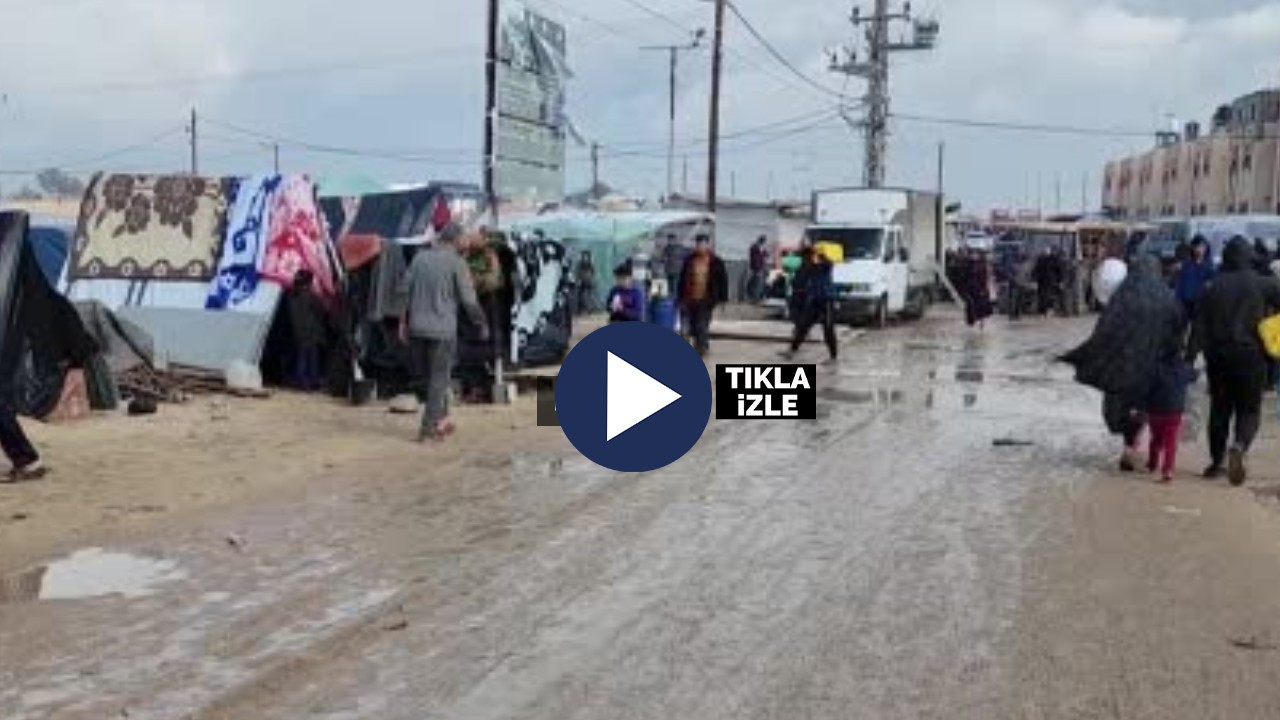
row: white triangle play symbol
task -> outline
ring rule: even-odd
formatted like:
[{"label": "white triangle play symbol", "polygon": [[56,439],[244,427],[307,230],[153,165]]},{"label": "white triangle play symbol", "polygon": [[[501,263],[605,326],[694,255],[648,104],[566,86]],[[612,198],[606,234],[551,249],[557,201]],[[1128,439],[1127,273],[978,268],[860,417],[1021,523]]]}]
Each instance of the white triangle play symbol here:
[{"label": "white triangle play symbol", "polygon": [[607,361],[606,429],[608,442],[680,399],[682,396],[609,351]]}]

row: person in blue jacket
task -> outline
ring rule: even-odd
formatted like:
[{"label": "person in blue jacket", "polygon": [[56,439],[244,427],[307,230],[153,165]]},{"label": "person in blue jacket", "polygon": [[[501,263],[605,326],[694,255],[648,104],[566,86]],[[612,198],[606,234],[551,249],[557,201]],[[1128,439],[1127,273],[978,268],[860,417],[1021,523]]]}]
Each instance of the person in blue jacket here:
[{"label": "person in blue jacket", "polygon": [[805,260],[795,276],[791,302],[791,312],[795,324],[792,342],[788,355],[794,355],[805,341],[813,326],[821,323],[825,340],[829,353],[830,361],[835,362],[838,357],[838,347],[835,329],[832,303],[834,299],[833,266],[829,259],[811,245],[804,247]]},{"label": "person in blue jacket", "polygon": [[1216,269],[1212,259],[1209,255],[1209,244],[1203,236],[1197,235],[1192,241],[1190,248],[1190,255],[1181,265],[1175,279],[1175,293],[1182,307],[1185,320],[1188,327],[1196,315],[1196,309],[1208,285],[1216,275]]},{"label": "person in blue jacket", "polygon": [[610,314],[610,323],[639,321],[643,319],[644,299],[642,291],[634,285],[631,269],[627,263],[615,269],[615,283],[610,292],[608,299],[608,306]]}]

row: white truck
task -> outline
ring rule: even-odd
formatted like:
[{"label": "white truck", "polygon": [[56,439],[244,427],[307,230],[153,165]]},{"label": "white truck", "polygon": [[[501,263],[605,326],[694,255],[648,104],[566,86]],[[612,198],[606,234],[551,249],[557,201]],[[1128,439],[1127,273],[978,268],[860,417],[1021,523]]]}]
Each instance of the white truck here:
[{"label": "white truck", "polygon": [[812,223],[805,232],[814,245],[828,243],[837,246],[833,275],[837,316],[841,321],[868,320],[883,328],[894,317],[914,319],[923,316],[932,301],[937,280],[941,239],[940,197],[935,193],[903,189],[846,188],[815,191],[812,202]]}]

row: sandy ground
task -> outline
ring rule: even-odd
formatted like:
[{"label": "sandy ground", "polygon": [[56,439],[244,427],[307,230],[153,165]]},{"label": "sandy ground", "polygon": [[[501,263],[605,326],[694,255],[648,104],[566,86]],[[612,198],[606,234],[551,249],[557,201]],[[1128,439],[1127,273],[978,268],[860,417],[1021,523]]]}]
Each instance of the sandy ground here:
[{"label": "sandy ground", "polygon": [[[1114,472],[1114,443],[1100,430],[1099,401],[1048,359],[1088,331],[1084,322],[1052,321],[971,333],[944,312],[928,322],[853,339],[838,367],[821,370],[820,420],[810,423],[712,423],[697,449],[668,469],[635,477],[602,471],[576,455],[557,429],[536,428],[531,398],[509,407],[463,409],[457,439],[443,447],[412,445],[414,418],[283,394],[268,401],[204,399],[149,419],[101,418],[82,426],[33,428],[56,470],[45,483],[0,488],[0,577],[92,546],[166,563],[147,594],[0,604],[0,717],[27,718],[668,718],[1141,718],[1266,720],[1280,715],[1280,511],[1254,494],[1280,481],[1280,428],[1270,412],[1248,489],[1193,478],[1203,459],[1199,438],[1183,454],[1184,473],[1171,488]],[[710,362],[772,358],[776,344],[717,342]],[[1024,447],[992,447],[1001,437],[1029,441]]]}]

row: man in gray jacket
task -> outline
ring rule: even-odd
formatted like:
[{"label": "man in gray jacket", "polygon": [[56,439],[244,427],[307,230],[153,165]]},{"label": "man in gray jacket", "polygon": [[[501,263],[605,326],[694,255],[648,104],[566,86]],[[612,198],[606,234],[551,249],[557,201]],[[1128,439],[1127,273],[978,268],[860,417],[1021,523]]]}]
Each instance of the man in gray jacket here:
[{"label": "man in gray jacket", "polygon": [[482,339],[487,338],[488,330],[485,315],[478,302],[468,268],[455,247],[463,231],[455,223],[442,230],[434,244],[419,251],[406,272],[407,311],[401,321],[401,337],[409,346],[413,371],[421,387],[425,387],[425,405],[418,440],[441,439],[454,431],[454,425],[449,416],[449,396],[452,371],[457,349],[459,305],[480,331]]}]

